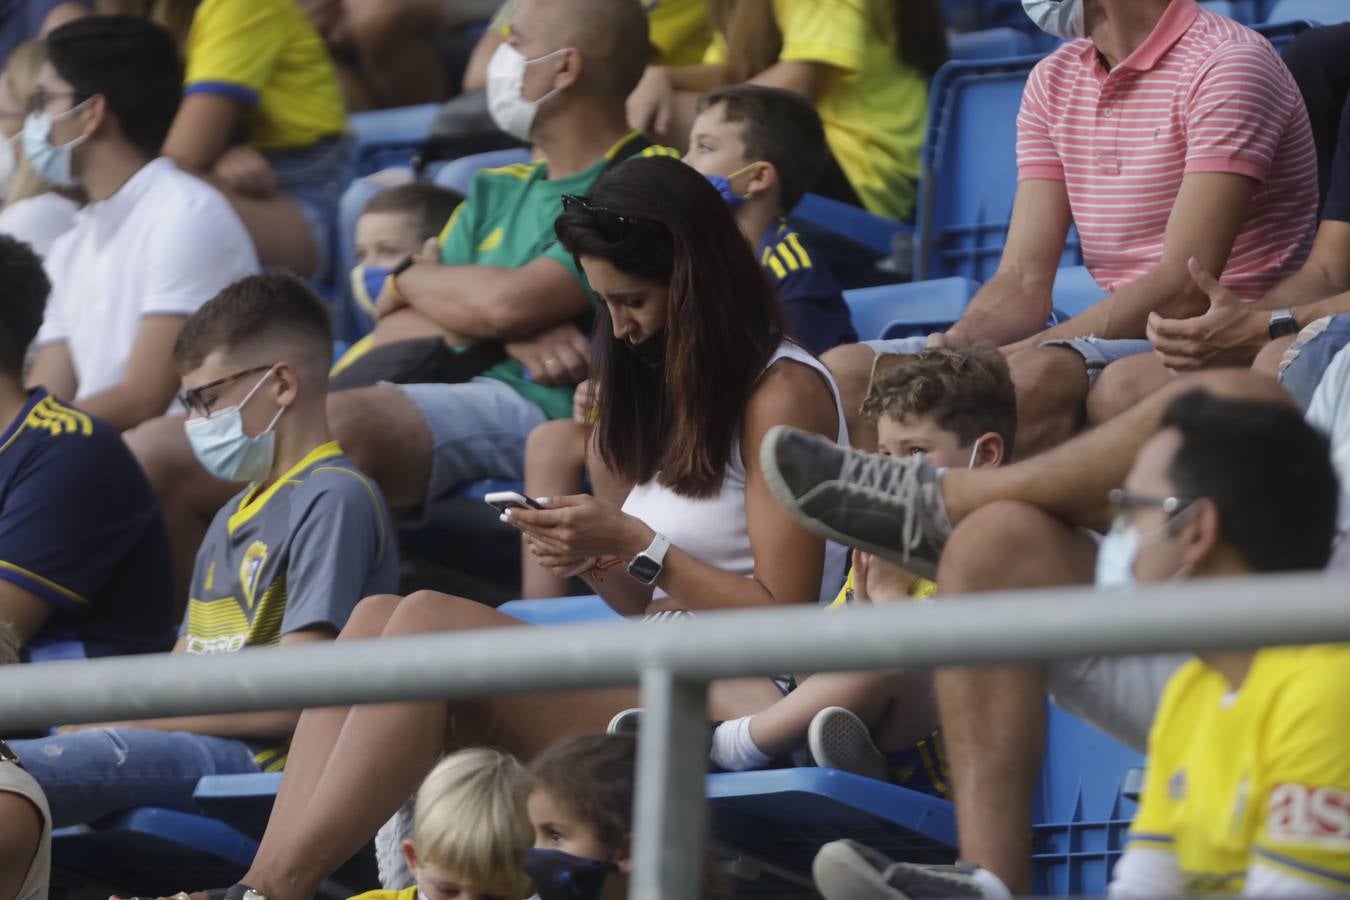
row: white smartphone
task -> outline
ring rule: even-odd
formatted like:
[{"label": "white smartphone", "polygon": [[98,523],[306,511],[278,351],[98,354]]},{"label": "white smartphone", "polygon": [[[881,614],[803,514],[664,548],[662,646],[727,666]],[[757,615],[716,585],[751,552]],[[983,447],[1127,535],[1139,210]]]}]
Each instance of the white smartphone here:
[{"label": "white smartphone", "polygon": [[484,496],[484,502],[505,514],[507,509],[514,508],[543,509],[541,505],[533,499],[515,491],[491,492]]}]

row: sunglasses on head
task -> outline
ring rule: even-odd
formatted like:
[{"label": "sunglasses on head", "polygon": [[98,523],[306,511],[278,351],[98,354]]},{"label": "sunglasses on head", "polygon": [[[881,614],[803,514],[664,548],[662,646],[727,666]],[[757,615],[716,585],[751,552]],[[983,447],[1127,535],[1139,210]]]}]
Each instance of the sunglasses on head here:
[{"label": "sunglasses on head", "polygon": [[623,214],[606,207],[594,205],[587,198],[577,195],[565,194],[561,197],[564,213],[583,214],[589,217],[602,238],[611,243],[616,243],[629,237],[635,228],[644,227],[652,227],[655,223],[648,220]]}]

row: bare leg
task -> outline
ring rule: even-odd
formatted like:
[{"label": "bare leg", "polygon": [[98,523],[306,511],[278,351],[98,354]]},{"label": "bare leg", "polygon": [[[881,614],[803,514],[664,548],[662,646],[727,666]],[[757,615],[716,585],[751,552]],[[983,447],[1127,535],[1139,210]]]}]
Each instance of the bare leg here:
[{"label": "bare leg", "polygon": [[[961,856],[997,874],[1016,895],[1029,890],[1031,801],[1042,754],[1045,722],[1042,672],[1039,667],[940,668],[935,679],[943,736],[952,771]],[[1096,550],[1090,538],[1033,506],[999,501],[969,516],[953,533],[940,563],[938,578],[944,593],[972,593],[984,590],[1085,583],[1091,581]]]},{"label": "bare leg", "polygon": [[[293,736],[283,778],[266,831],[276,840],[281,840],[295,828],[328,763],[330,755],[353,707],[310,708],[303,712]],[[401,599],[390,594],[365,598],[354,610],[338,638],[339,641],[377,637],[383,632]]]},{"label": "bare leg", "polygon": [[281,191],[267,197],[246,196],[223,185],[215,178],[211,182],[224,193],[251,236],[263,267],[282,267],[304,277],[310,277],[317,273],[319,256],[308,221],[292,198]]},{"label": "bare leg", "polygon": [[1083,358],[1072,349],[1057,347],[1039,347],[1013,353],[1007,358],[1016,391],[1018,422],[1015,453],[1018,460],[1026,459],[1069,440],[1082,429],[1085,419],[1085,405],[1088,393],[1087,374]]},{"label": "bare leg", "polygon": [[1279,371],[1279,366],[1285,354],[1298,335],[1288,335],[1270,342],[1258,355],[1252,365],[1252,370],[1258,373],[1266,375],[1271,378],[1277,378]]},{"label": "bare leg", "polygon": [[932,733],[937,723],[930,673],[926,671],[881,671],[853,673],[818,673],[802,681],[798,688],[764,711],[755,714],[750,723],[750,734],[756,746],[772,759],[784,757],[806,744],[809,725],[818,712],[833,705],[843,707],[857,715],[872,732],[878,747],[884,751],[893,751],[912,746]]},{"label": "bare leg", "polygon": [[[568,419],[550,422],[536,427],[527,437],[525,455],[525,492],[530,497],[556,497],[577,494],[581,489],[586,470],[587,440],[590,428]],[[545,598],[562,596],[568,590],[568,579],[559,577],[538,564],[522,537],[522,596],[526,598]]]},{"label": "bare leg", "polygon": [[366,78],[377,93],[380,105],[390,107],[440,102],[449,96],[445,65],[436,50],[433,38],[444,22],[446,3],[442,0],[345,0],[344,7],[349,23],[351,38],[359,53]]},{"label": "bare leg", "polygon": [[1120,360],[1103,370],[1096,383],[1089,392],[1086,406],[1088,423],[1095,426],[1106,422],[1127,410],[1168,383],[1174,376],[1154,353],[1146,353]]},{"label": "bare leg", "polygon": [[344,450],[379,486],[386,502],[393,508],[416,507],[424,501],[431,472],[432,438],[421,412],[406,394],[394,387],[374,387],[337,392],[328,397],[328,415],[332,431]]},{"label": "bare leg", "polygon": [[1163,412],[1178,396],[1199,388],[1219,396],[1273,402],[1294,403],[1288,393],[1268,377],[1237,369],[1214,371],[1178,377],[1122,415],[1044,454],[998,469],[948,470],[941,482],[946,512],[953,523],[958,523],[980,507],[1001,500],[1023,501],[1074,523],[1095,527],[1106,526],[1108,492],[1122,483],[1139,450],[1158,429]]},{"label": "bare leg", "polygon": [[838,386],[847,424],[851,446],[862,450],[875,451],[878,443],[875,425],[861,417],[860,409],[869,385],[873,363],[877,355],[866,344],[852,344],[837,347],[825,353],[822,358]]},{"label": "bare leg", "polygon": [[[351,708],[328,752],[301,745],[327,738],[316,726],[312,734],[298,735],[291,752],[305,761],[300,779],[314,786],[308,791],[290,791],[304,807],[297,815],[291,803],[283,814],[292,824],[286,828],[273,822],[244,881],[276,900],[309,898],[319,882],[359,849],[413,791],[443,748],[492,745],[528,758],[561,737],[601,732],[614,713],[637,704],[637,693],[633,688],[490,698],[456,703],[392,703]],[[473,601],[422,591],[401,601],[383,629],[385,636],[457,629],[523,626],[519,621]],[[736,682],[730,691],[714,690],[709,703],[714,715],[723,719],[747,714],[768,705],[764,695],[775,690],[766,678],[753,683]],[[326,759],[322,774],[314,780],[309,761]]]},{"label": "bare leg", "polygon": [[181,618],[188,594],[196,556],[209,525],[218,510],[239,490],[240,486],[212,477],[198,462],[187,440],[182,416],[167,416],[147,421],[124,435],[126,442],[146,473],[160,506],[167,530],[172,568],[176,616]]}]

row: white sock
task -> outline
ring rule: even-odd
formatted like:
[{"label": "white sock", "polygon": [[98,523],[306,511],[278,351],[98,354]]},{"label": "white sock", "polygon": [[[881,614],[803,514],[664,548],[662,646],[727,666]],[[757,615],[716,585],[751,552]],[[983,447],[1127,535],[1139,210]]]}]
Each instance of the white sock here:
[{"label": "white sock", "polygon": [[746,716],[741,718],[722,722],[713,733],[710,752],[710,757],[714,764],[727,771],[743,771],[761,768],[771,762],[771,758],[763,753],[755,744],[750,733],[750,724],[753,716]]},{"label": "white sock", "polygon": [[980,887],[991,900],[1012,900],[1013,895],[997,875],[981,867],[976,867],[970,876]]}]

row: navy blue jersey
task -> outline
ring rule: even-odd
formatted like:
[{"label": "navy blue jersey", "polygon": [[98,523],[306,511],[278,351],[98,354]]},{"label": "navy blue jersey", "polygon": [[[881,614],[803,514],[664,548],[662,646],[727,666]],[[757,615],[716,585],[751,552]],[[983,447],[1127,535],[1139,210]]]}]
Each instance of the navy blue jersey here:
[{"label": "navy blue jersey", "polygon": [[819,355],[838,345],[857,342],[858,338],[840,286],[821,259],[814,257],[796,231],[781,220],[770,227],[760,242],[759,257],[782,303],[791,335],[814,354]]},{"label": "navy blue jersey", "polygon": [[166,536],[159,508],[143,472],[116,430],[38,389],[0,437],[0,577],[51,605],[52,615],[28,644],[34,660],[161,651],[171,646],[173,633],[171,572]]}]

